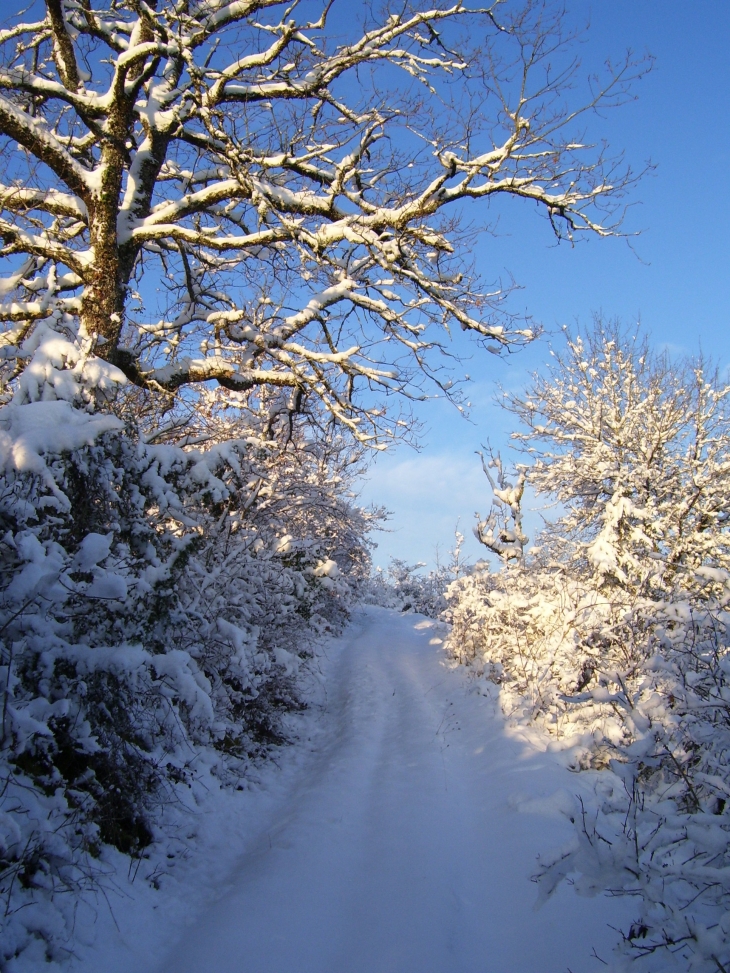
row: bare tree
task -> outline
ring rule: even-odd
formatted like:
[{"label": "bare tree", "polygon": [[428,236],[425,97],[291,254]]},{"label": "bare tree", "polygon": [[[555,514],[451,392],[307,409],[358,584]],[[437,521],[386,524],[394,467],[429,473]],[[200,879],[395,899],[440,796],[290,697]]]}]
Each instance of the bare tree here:
[{"label": "bare tree", "polygon": [[378,446],[403,430],[403,420],[386,406],[389,396],[420,397],[432,380],[453,395],[441,358],[454,322],[496,350],[531,339],[532,333],[499,315],[500,291],[490,292],[468,271],[471,238],[460,218],[464,203],[507,195],[531,201],[543,211],[559,238],[619,233],[621,197],[633,174],[583,137],[581,118],[596,108],[620,104],[645,65],[627,59],[581,100],[571,92],[578,70],[560,12],[529,0],[519,6],[500,0],[479,8],[457,2],[361,4],[361,25],[334,1],[284,3],[277,0],[128,0],[48,0],[35,21],[21,14],[0,32],[0,129],[4,173],[0,187],[0,254],[5,265],[0,308],[7,399],[38,342],[27,344],[40,323],[83,344],[84,355],[104,358],[137,387],[190,407],[200,389],[222,388],[233,403],[263,398],[271,416],[291,416],[313,404],[326,419],[345,426],[358,441]]}]

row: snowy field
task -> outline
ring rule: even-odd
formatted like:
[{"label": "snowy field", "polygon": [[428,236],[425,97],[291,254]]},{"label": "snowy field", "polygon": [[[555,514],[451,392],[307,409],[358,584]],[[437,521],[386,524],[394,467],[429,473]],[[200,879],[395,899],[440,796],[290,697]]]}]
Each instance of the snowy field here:
[{"label": "snowy field", "polygon": [[[566,818],[575,794],[590,784],[590,775],[572,775],[556,756],[509,734],[493,700],[460,669],[451,669],[441,648],[438,622],[370,607],[359,612],[343,638],[330,645],[324,664],[326,703],[299,719],[300,740],[245,793],[211,795],[159,857],[143,864],[133,883],[122,877],[108,891],[111,914],[100,899],[95,910],[79,909],[77,931],[80,952],[72,964],[73,973],[392,973],[579,973],[602,968],[592,953],[607,957],[616,938],[612,929],[628,921],[630,902],[602,897],[580,898],[567,886],[536,910],[537,888],[529,882],[539,856],[570,840],[575,831]],[[143,879],[154,869],[159,890]]]}]

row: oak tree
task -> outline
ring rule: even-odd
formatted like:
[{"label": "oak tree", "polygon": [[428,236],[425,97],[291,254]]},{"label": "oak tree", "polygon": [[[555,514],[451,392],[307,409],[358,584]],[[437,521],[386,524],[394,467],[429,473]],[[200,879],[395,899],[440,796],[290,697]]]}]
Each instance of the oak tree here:
[{"label": "oak tree", "polygon": [[493,351],[529,340],[533,333],[500,314],[500,290],[486,287],[470,270],[473,237],[463,218],[474,201],[510,196],[541,209],[560,238],[619,233],[622,195],[634,176],[602,147],[585,141],[583,116],[627,99],[631,82],[645,67],[629,58],[588,87],[583,101],[573,89],[580,72],[562,14],[542,3],[391,2],[345,9],[335,2],[252,0],[46,0],[13,17],[0,32],[0,240],[5,399],[12,394],[40,339],[27,343],[40,324],[80,342],[86,362],[99,356],[165,408],[196,405],[202,393],[228,405],[254,404],[276,423],[303,412],[346,429],[360,444],[381,445],[407,427],[387,400],[421,397],[434,381],[453,396],[444,358],[453,324],[473,333]]}]

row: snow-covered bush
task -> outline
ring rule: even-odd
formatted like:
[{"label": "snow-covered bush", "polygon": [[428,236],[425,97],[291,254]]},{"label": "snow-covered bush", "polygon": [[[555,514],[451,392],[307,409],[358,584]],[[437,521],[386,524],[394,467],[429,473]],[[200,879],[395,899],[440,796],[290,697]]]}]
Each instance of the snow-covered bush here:
[{"label": "snow-covered bush", "polygon": [[[448,593],[452,652],[500,685],[505,710],[522,723],[535,722],[569,748],[574,767],[601,769],[595,805],[576,807],[577,844],[544,862],[538,880],[547,895],[565,875],[579,873],[578,888],[634,895],[642,902],[636,923],[626,932],[623,955],[640,959],[639,969],[725,970],[730,960],[730,882],[727,877],[730,863],[730,709],[730,581],[727,528],[730,505],[730,391],[702,361],[682,365],[652,354],[647,344],[616,328],[598,326],[586,339],[570,338],[547,377],[536,376],[527,394],[506,401],[525,426],[515,436],[529,459],[519,470],[537,492],[557,500],[561,511],[525,557],[504,551],[502,570],[491,574],[486,566],[451,584]],[[505,504],[505,481],[491,519],[511,536],[518,535],[521,512]],[[495,531],[480,531],[493,542]]]},{"label": "snow-covered bush", "polygon": [[249,760],[286,737],[280,714],[302,705],[299,669],[308,665],[314,638],[343,624],[356,585],[369,574],[368,515],[350,504],[346,473],[314,443],[286,444],[257,432],[253,415],[248,435],[194,447],[150,441],[140,428],[94,408],[93,395],[105,388],[96,371],[112,367],[86,361],[78,347],[44,325],[22,349],[32,358],[0,416],[0,678],[2,727],[0,741],[0,892],[12,921],[4,929],[0,965],[40,935],[53,955],[54,933],[41,906],[57,892],[75,892],[97,880],[102,843],[138,856],[155,835],[160,805],[176,799],[197,776],[213,772],[223,783],[237,784]]},{"label": "snow-covered bush", "polygon": [[439,563],[425,575],[421,570],[426,567],[425,561],[410,565],[402,559],[392,558],[386,571],[376,568],[363,591],[363,601],[405,612],[410,611],[438,619],[446,608],[445,592],[450,582],[462,575],[466,569],[462,557],[463,535],[456,530],[454,548],[449,553],[449,562],[445,565]]},{"label": "snow-covered bush", "polygon": [[421,570],[426,566],[424,561],[411,565],[398,558],[392,558],[386,571],[377,568],[370,580],[365,596],[365,600],[375,604],[405,612],[410,611],[437,618],[446,606],[444,591],[450,579],[442,569],[431,570],[425,576]]}]

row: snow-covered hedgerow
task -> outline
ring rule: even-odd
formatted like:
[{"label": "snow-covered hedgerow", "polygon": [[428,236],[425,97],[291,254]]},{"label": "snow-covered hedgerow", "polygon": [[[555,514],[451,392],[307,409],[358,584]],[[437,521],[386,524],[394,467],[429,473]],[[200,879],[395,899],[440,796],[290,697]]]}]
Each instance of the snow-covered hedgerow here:
[{"label": "snow-covered hedgerow", "polygon": [[0,413],[0,718],[0,894],[4,912],[0,966],[30,947],[52,957],[65,949],[63,920],[49,902],[72,897],[98,881],[100,849],[105,842],[136,858],[153,839],[163,804],[181,800],[198,777],[213,774],[223,784],[237,785],[251,760],[286,738],[280,715],[302,705],[300,671],[311,665],[314,639],[343,623],[355,588],[369,572],[368,515],[351,505],[346,480],[314,448],[293,450],[251,428],[249,436],[195,447],[150,442],[135,426],[94,408],[93,399],[114,369],[80,354],[79,346],[50,331],[38,328],[33,348],[23,349],[35,359]]},{"label": "snow-covered hedgerow", "polygon": [[444,591],[453,576],[449,575],[442,569],[431,570],[426,574],[421,573],[426,563],[421,562],[411,565],[400,559],[392,558],[386,571],[377,568],[365,589],[364,600],[369,603],[395,609],[404,612],[412,611],[433,618],[438,618],[446,606]]},{"label": "snow-covered hedgerow", "polygon": [[[522,468],[533,488],[560,501],[562,512],[526,556],[512,544],[500,572],[478,569],[449,586],[452,652],[499,685],[503,707],[522,724],[535,723],[569,750],[574,769],[599,769],[595,804],[575,806],[576,843],[543,860],[537,878],[544,896],[570,873],[584,892],[604,890],[637,897],[637,920],[625,933],[619,964],[655,973],[672,970],[719,971],[730,964],[730,764],[730,571],[727,530],[730,501],[730,393],[701,361],[684,367],[652,355],[646,345],[616,328],[598,328],[584,340],[573,338],[548,378],[536,377],[526,396],[508,403],[528,428],[518,434],[531,461]],[[484,542],[522,533],[502,484]]]},{"label": "snow-covered hedgerow", "polygon": [[376,568],[363,590],[362,597],[364,601],[404,612],[410,611],[436,619],[440,618],[447,606],[445,592],[450,582],[462,575],[466,569],[462,557],[463,535],[456,530],[454,548],[449,553],[449,562],[445,565],[438,563],[435,568],[423,573],[422,569],[426,567],[425,562],[410,564],[400,558],[391,558],[387,569]]}]

